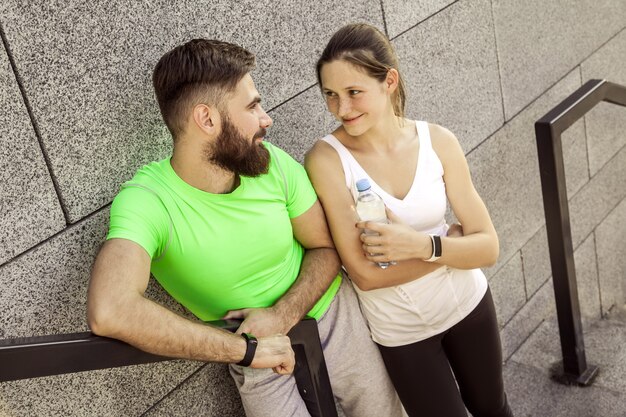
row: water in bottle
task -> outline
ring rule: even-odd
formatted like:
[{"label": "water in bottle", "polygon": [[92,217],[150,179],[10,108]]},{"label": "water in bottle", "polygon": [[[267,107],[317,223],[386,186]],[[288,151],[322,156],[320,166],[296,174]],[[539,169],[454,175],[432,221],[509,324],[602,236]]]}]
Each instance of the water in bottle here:
[{"label": "water in bottle", "polygon": [[[380,223],[387,223],[389,222],[386,214],[384,201],[371,189],[371,185],[368,179],[366,177],[365,179],[361,179],[356,182],[357,191],[359,192],[356,203],[356,210],[361,221],[370,221]],[[387,262],[378,262],[378,265],[385,270],[391,263]],[[378,233],[365,229],[365,234],[376,234]]]}]

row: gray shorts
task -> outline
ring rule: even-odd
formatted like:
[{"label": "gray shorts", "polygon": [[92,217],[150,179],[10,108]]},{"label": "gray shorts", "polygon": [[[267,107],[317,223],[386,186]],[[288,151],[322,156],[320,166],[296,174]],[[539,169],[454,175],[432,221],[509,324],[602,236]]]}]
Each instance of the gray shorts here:
[{"label": "gray shorts", "polygon": [[[404,415],[401,404],[389,378],[378,350],[371,338],[359,306],[357,297],[351,284],[345,276],[339,290],[324,316],[318,322],[318,328],[332,387],[336,402],[347,417],[394,417]],[[239,390],[246,415],[250,417],[306,417],[310,416],[299,393],[293,376],[281,376],[274,373],[269,369],[254,369],[231,365],[230,372]]]}]

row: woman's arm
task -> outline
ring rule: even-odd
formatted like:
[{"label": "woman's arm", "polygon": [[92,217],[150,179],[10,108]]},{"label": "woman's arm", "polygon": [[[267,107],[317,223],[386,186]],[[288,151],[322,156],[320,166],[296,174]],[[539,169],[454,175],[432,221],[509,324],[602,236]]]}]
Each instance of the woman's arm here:
[{"label": "woman's arm", "polygon": [[[435,125],[429,125],[433,147],[443,166],[447,197],[455,214],[463,226],[462,237],[441,237],[442,255],[435,263],[462,269],[470,269],[492,265],[496,262],[499,252],[498,238],[485,205],[473,185],[465,156],[455,136],[445,128]],[[364,251],[368,260],[377,262],[393,260],[420,259],[427,259],[431,257],[433,250],[430,237],[425,233],[416,231],[396,218],[388,211],[392,224],[379,224],[368,222],[361,222],[357,226],[375,231],[378,235],[361,235]]]},{"label": "woman's arm", "polygon": [[442,257],[436,262],[462,269],[469,269],[490,266],[496,263],[499,253],[499,241],[486,206],[477,192],[472,182],[468,165],[463,151],[456,137],[449,130],[437,125],[429,125],[433,146],[443,166],[446,193],[452,209],[458,219],[463,226],[464,234],[462,238],[450,238],[442,237]]},{"label": "woman's arm", "polygon": [[384,270],[366,258],[362,246],[360,229],[355,226],[358,220],[353,199],[346,186],[343,169],[338,155],[332,147],[324,142],[320,141],[305,156],[305,167],[324,209],[334,243],[343,264],[353,282],[362,290],[369,290],[397,285],[412,281],[433,271],[442,266],[416,259],[404,260]]}]

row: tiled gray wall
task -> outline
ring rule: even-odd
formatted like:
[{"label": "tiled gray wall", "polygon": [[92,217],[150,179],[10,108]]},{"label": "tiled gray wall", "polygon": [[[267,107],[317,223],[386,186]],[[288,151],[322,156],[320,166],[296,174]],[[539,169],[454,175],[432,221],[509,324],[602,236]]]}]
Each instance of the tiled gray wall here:
[{"label": "tiled gray wall", "polygon": [[624,28],[624,16],[626,12],[626,2],[619,0],[553,0],[549,1],[531,0],[520,2],[513,0],[492,0],[503,94],[504,112],[508,120],[544,91]]},{"label": "tiled gray wall", "polygon": [[489,0],[457,1],[443,12],[422,23],[414,29],[399,36],[393,42],[399,56],[401,69],[407,84],[407,117],[427,120],[446,126],[456,134],[466,152],[473,148],[502,125],[503,119],[491,7]]},{"label": "tiled gray wall", "polygon": [[65,220],[40,148],[6,52],[4,48],[0,48],[0,133],[0,195],[0,265],[20,253],[64,228]]},{"label": "tiled gray wall", "polygon": [[[509,358],[532,331],[555,312],[533,122],[590,78],[603,78],[626,85],[626,3],[622,0],[581,1],[443,0],[298,1],[150,2],[97,1],[88,3],[4,0],[0,5],[0,26],[3,36],[0,57],[0,254],[0,338],[85,331],[85,298],[90,265],[106,232],[109,204],[119,187],[140,165],[170,153],[171,141],[160,120],[150,84],[151,69],[160,55],[172,46],[195,36],[216,37],[242,44],[258,54],[258,67],[253,76],[275,123],[268,138],[302,161],[307,148],[336,125],[325,109],[315,78],[314,62],[334,29],[350,21],[367,21],[386,31],[397,51],[409,93],[407,116],[443,124],[456,134],[467,154],[475,185],[489,209],[500,238],[502,254],[496,266],[486,269],[498,311],[505,357]],[[601,104],[562,136],[581,309],[587,321],[626,301],[626,220],[626,109]],[[224,365],[176,361],[0,384],[0,415],[244,415]],[[152,283],[148,296],[184,315],[190,315]]]}]

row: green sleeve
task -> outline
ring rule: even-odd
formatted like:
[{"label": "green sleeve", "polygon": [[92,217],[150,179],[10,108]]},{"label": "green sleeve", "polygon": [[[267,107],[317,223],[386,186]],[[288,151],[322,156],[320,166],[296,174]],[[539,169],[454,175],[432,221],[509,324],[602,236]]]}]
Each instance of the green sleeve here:
[{"label": "green sleeve", "polygon": [[283,171],[287,188],[287,210],[291,219],[299,216],[308,210],[317,200],[317,196],[311,183],[303,166],[295,160],[288,154],[280,148],[273,146],[273,154],[277,157],[280,169]]},{"label": "green sleeve", "polygon": [[110,225],[107,239],[120,238],[131,240],[143,247],[153,260],[159,256],[166,246],[170,231],[169,216],[157,195],[152,191],[137,185],[125,184],[120,192],[113,201],[110,212]]}]

